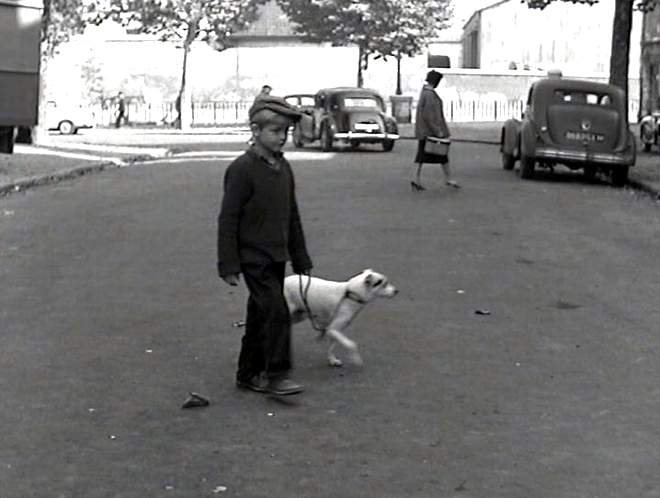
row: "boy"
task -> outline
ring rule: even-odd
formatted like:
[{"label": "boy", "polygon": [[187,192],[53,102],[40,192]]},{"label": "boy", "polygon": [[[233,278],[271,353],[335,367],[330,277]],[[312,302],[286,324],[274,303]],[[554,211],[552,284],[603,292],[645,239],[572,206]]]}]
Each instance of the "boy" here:
[{"label": "boy", "polygon": [[310,273],[312,263],[307,252],[295,195],[295,187],[293,173],[281,150],[286,141],[289,126],[301,118],[301,113],[281,98],[266,95],[255,102],[248,112],[253,139],[247,151],[228,166],[224,179],[224,195],[218,223],[218,274],[229,285],[236,286],[241,272],[250,293],[247,305],[246,328],[239,357],[236,381],[238,388],[278,395],[298,394],[304,389],[288,377],[291,367],[291,324],[288,307],[283,294],[283,285],[286,261],[291,260],[294,273]]}]

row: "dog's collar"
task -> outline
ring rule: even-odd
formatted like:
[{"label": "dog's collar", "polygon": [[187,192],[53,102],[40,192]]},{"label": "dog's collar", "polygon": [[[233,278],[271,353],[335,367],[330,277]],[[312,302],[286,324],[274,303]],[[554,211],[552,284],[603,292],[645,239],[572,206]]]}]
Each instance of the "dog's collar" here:
[{"label": "dog's collar", "polygon": [[344,296],[344,298],[351,300],[363,305],[367,303],[360,295],[352,291],[348,290],[347,290]]}]

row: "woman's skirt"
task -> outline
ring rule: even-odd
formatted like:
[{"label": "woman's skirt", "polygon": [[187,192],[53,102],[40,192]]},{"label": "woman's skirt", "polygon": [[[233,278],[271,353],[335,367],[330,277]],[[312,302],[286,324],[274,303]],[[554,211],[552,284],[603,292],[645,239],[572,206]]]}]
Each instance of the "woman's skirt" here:
[{"label": "woman's skirt", "polygon": [[415,163],[425,163],[446,164],[449,162],[448,155],[438,155],[426,153],[424,150],[425,148],[425,139],[421,139],[418,141],[418,145],[417,152],[415,158]]}]

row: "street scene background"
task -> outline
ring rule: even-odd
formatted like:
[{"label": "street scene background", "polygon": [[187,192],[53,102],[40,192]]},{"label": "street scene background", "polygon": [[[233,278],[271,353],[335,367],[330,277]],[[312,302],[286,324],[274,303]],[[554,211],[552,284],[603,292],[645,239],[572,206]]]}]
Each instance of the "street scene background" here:
[{"label": "street scene background", "polygon": [[[637,115],[649,111],[641,37],[642,13],[635,12],[630,59],[629,116],[638,145],[637,161],[624,188],[614,188],[606,174],[591,178],[564,168],[538,172],[531,182],[501,168],[500,146],[503,120],[521,115],[528,86],[565,62],[564,74],[607,82],[614,0],[590,6],[556,2],[543,14],[514,1],[455,2],[452,21],[419,55],[402,59],[402,96],[416,100],[432,56],[447,55],[451,62],[440,88],[452,135],[451,168],[462,189],[447,188],[439,165],[424,166],[425,192],[411,192],[410,173],[417,146],[413,118],[399,120],[399,137],[391,153],[374,144],[323,151],[319,143],[283,149],[295,173],[298,202],[315,276],[342,281],[368,267],[385,274],[400,292],[395,298],[371,303],[345,333],[359,344],[365,366],[328,367],[324,345],[308,322],[293,329],[295,378],[305,385],[305,393],[287,400],[237,390],[234,382],[247,296],[245,287],[229,287],[217,277],[215,240],[224,171],[247,147],[251,135],[244,115],[262,84],[272,84],[276,96],[356,83],[357,47],[305,46],[274,32],[271,42],[248,28],[244,44],[218,53],[200,44],[190,52],[191,121],[188,128],[174,124],[180,80],[180,48],[114,25],[73,38],[50,61],[46,103],[50,108],[92,112],[90,127],[68,135],[54,126],[42,143],[17,143],[13,154],[0,154],[0,388],[0,496],[10,498],[283,497],[481,497],[643,498],[660,496],[658,324],[660,167],[657,148],[642,150]],[[387,100],[396,93],[396,61],[370,61],[363,84],[376,89]],[[121,90],[127,98],[129,119],[116,129],[116,96]],[[480,56],[465,49],[475,29],[488,40]],[[210,399],[208,408],[181,409],[192,391]],[[532,19],[559,23],[563,30],[541,31]],[[276,70],[293,53],[296,69]],[[590,37],[575,28],[593,21]],[[234,118],[218,119],[223,105]]]}]

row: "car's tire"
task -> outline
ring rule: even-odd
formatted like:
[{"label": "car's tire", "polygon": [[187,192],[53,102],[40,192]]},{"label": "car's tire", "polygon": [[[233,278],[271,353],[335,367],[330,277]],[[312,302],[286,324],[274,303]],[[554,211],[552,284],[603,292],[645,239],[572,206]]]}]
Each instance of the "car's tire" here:
[{"label": "car's tire", "polygon": [[294,146],[297,148],[301,148],[305,145],[304,144],[301,137],[301,133],[298,126],[297,125],[294,129],[292,138]]},{"label": "car's tire", "polygon": [[625,186],[628,180],[628,176],[629,168],[628,166],[620,166],[612,169],[611,176],[612,184],[617,187],[621,187]]},{"label": "car's tire", "polygon": [[327,124],[324,124],[322,127],[320,140],[321,142],[321,147],[323,151],[327,152],[332,150],[333,146],[333,137],[332,132]]},{"label": "car's tire", "polygon": [[358,149],[360,146],[360,142],[356,140],[351,140],[349,143],[350,149],[354,151]]},{"label": "car's tire", "polygon": [[533,178],[534,174],[535,166],[535,159],[526,155],[521,155],[520,160],[520,177],[524,179],[529,179]]},{"label": "car's tire", "polygon": [[583,173],[584,179],[590,182],[594,180],[597,172],[597,168],[594,166],[590,165],[583,167]]},{"label": "car's tire", "polygon": [[14,139],[14,128],[7,126],[0,126],[0,153],[13,154],[15,140]]},{"label": "car's tire", "polygon": [[388,152],[392,151],[394,147],[395,141],[393,140],[384,140],[381,145],[382,145],[383,151]]},{"label": "car's tire", "polygon": [[58,130],[61,134],[66,135],[70,135],[75,133],[75,127],[73,123],[70,121],[66,120],[61,122],[60,122],[58,126]]},{"label": "car's tire", "polygon": [[504,170],[513,170],[515,165],[515,159],[513,155],[505,152],[504,151],[501,153],[502,159],[502,166]]},{"label": "car's tire", "polygon": [[644,142],[642,146],[644,152],[650,152],[651,148],[651,145],[652,144]]}]

